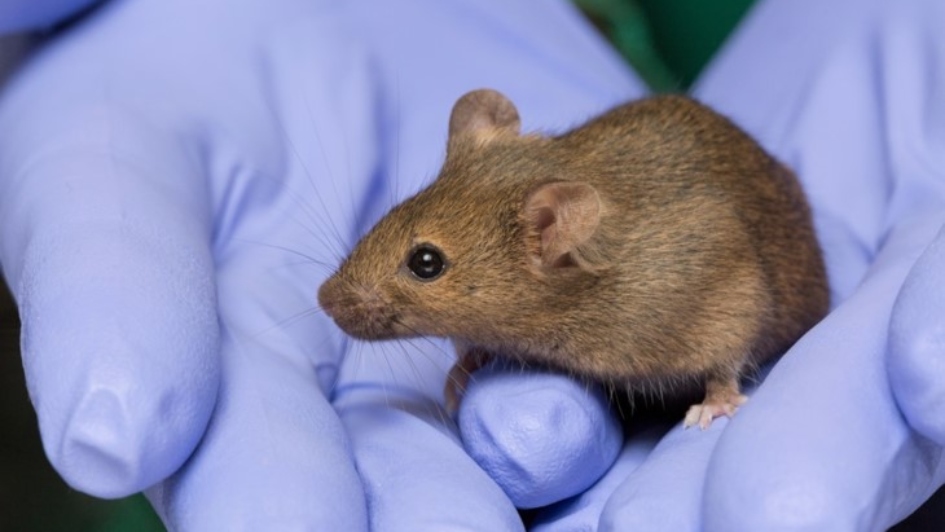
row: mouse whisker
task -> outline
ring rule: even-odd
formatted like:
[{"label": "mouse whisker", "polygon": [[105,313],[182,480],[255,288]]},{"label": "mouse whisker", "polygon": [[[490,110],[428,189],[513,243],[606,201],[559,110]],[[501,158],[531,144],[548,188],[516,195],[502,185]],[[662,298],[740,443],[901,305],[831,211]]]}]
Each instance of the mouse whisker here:
[{"label": "mouse whisker", "polygon": [[282,264],[282,267],[308,264],[325,269],[329,274],[334,271],[335,265],[318,259],[311,255],[295,249],[286,246],[249,239],[240,238],[238,240],[245,243],[273,249],[297,256],[304,260],[296,262]]},{"label": "mouse whisker", "polygon": [[425,342],[430,346],[434,348],[442,354],[447,355],[451,354],[447,350],[443,349],[439,344],[433,341],[429,335],[422,334],[416,329],[403,322],[395,317],[394,322],[399,326],[409,331],[415,335],[410,340],[420,340]]},{"label": "mouse whisker", "polygon": [[[409,351],[401,342],[405,343],[423,356],[431,363],[435,366],[439,367],[436,360],[432,358],[422,349],[415,345],[412,338],[404,338],[396,340],[396,342],[407,362],[413,370],[413,374],[416,382],[420,388],[426,388],[425,384],[422,379],[422,375],[415,361],[411,355],[413,351]],[[450,422],[445,410],[442,396],[430,397],[436,407],[427,410],[427,413],[435,417],[439,423],[446,424]],[[447,371],[446,378],[451,378]]]},{"label": "mouse whisker", "polygon": [[[334,242],[324,241],[322,242],[337,255],[339,260],[346,254],[346,240],[340,232],[337,224],[324,214],[332,211],[328,209],[314,176],[292,137],[281,120],[275,120],[279,127],[282,139],[288,147],[296,162],[304,173],[316,199],[321,209],[312,209],[305,197],[296,191],[286,190],[298,203],[302,212],[308,215],[316,227],[327,227]],[[320,182],[327,182],[331,184],[335,197],[340,197],[337,188],[338,177],[331,167],[321,136],[318,130],[318,122],[314,121],[308,100],[302,99],[309,116],[313,134],[322,166],[328,177]],[[353,199],[349,193],[349,200],[351,207],[348,213],[354,213],[358,212],[354,207]],[[343,143],[346,154],[345,162],[348,163],[347,144]],[[274,117],[280,116],[278,112],[273,108],[271,112]],[[350,176],[350,166],[348,166],[346,175]],[[306,223],[302,225],[310,228]]]},{"label": "mouse whisker", "polygon": [[263,336],[277,330],[293,324],[303,319],[315,316],[324,313],[324,310],[317,306],[314,306],[290,315],[273,323],[270,325],[254,333],[259,336]]},{"label": "mouse whisker", "polygon": [[[254,177],[277,184],[283,193],[295,203],[295,208],[286,210],[289,215],[287,219],[295,223],[324,248],[330,251],[336,261],[340,261],[347,253],[348,246],[344,244],[345,240],[339,231],[338,225],[327,213],[332,212],[327,210],[317,187],[314,183],[310,173],[287,135],[283,131],[286,141],[291,147],[299,166],[306,175],[316,197],[321,204],[321,209],[316,209],[308,200],[307,195],[292,189],[287,181],[273,176],[259,168],[252,169]],[[332,232],[326,232],[327,227]]]}]

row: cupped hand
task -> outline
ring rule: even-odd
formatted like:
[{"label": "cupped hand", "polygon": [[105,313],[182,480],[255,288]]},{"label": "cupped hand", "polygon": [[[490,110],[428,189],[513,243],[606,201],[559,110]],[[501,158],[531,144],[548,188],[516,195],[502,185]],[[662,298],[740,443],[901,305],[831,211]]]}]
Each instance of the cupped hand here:
[{"label": "cupped hand", "polygon": [[[340,207],[372,186],[379,154],[369,141],[352,161],[345,161],[342,147],[374,136],[374,94],[362,47],[350,46],[333,11],[318,3],[287,2],[271,8],[252,2],[156,2],[145,0],[109,3],[45,48],[24,67],[3,101],[2,260],[5,275],[16,296],[22,314],[24,364],[47,455],[70,485],[97,496],[116,497],[146,489],[169,528],[224,529],[307,523],[354,531],[367,525],[367,510],[345,431],[327,398],[341,351],[327,339],[325,320],[285,320],[308,309],[317,278],[291,255],[303,237],[325,239],[326,247],[313,246],[310,261],[333,261],[342,240],[324,227],[350,232],[351,213],[341,216]],[[351,179],[330,180],[324,168],[348,169]],[[318,210],[299,198],[304,193],[322,200]]]},{"label": "cupped hand", "polygon": [[0,263],[22,311],[24,364],[47,455],[70,485],[97,496],[118,497],[144,489],[169,528],[191,530],[307,528],[338,530],[417,528],[421,524],[514,529],[522,526],[509,500],[463,451],[450,421],[438,409],[449,351],[437,343],[403,343],[394,350],[348,343],[315,307],[315,290],[361,232],[399,197],[432,176],[443,153],[449,109],[459,94],[480,86],[494,86],[516,99],[527,125],[569,125],[641,90],[587,25],[563,1],[535,11],[529,2],[464,3],[359,1],[346,3],[288,0],[283,2],[126,0],[107,3],[46,46],[21,70],[0,104]]},{"label": "cupped hand", "polygon": [[[945,43],[935,23],[945,15],[940,3],[932,1],[880,2],[768,0],[755,8],[697,85],[694,95],[732,118],[798,171],[811,200],[833,290],[834,311],[785,355],[732,420],[717,420],[706,433],[674,427],[657,442],[658,427],[642,431],[642,438],[631,432],[617,463],[590,490],[540,511],[536,526],[556,530],[884,530],[909,514],[945,482],[943,419],[940,413],[945,380],[941,371],[943,238],[941,232],[945,217],[945,120],[941,102],[945,101]],[[483,467],[512,472],[496,478],[511,492],[521,491],[535,476],[504,464],[534,464],[536,451],[553,460],[562,455],[535,446],[510,448]],[[468,441],[475,456],[490,456],[491,438]],[[531,441],[575,440],[557,436],[551,422]],[[470,386],[478,397],[489,397],[492,379],[479,379]],[[502,424],[518,427],[508,412],[487,424],[491,432]],[[548,475],[541,481],[567,486],[569,477]],[[555,404],[574,404],[575,394],[561,394]],[[585,434],[585,449],[597,444],[596,434]],[[572,412],[584,412],[594,404],[586,400]],[[463,408],[489,412],[471,401]]]}]

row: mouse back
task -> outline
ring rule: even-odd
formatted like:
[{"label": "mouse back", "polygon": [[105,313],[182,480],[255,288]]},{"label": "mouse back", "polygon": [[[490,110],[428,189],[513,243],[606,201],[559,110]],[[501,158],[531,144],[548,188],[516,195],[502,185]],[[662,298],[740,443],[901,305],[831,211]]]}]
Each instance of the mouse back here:
[{"label": "mouse back", "polygon": [[321,306],[348,334],[368,340],[433,334],[526,362],[544,365],[602,382],[622,385],[691,378],[724,368],[731,374],[784,350],[826,312],[828,302],[824,268],[805,197],[794,175],[727,119],[695,101],[681,96],[656,96],[620,106],[559,137],[520,133],[519,113],[508,99],[493,90],[478,90],[459,98],[451,113],[446,160],[434,183],[391,210],[364,238],[318,293]]}]

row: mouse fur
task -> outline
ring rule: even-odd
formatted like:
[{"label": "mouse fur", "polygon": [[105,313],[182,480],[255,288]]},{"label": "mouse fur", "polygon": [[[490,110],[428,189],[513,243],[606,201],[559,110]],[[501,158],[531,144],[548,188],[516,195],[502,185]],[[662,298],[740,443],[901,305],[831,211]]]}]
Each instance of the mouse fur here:
[{"label": "mouse fur", "polygon": [[[706,401],[685,422],[706,427],[717,415],[731,415],[744,400],[738,391],[739,376],[784,351],[827,313],[829,299],[825,269],[806,198],[795,175],[728,119],[690,98],[679,95],[653,96],[621,105],[560,136],[521,133],[518,113],[511,101],[496,91],[484,89],[465,94],[453,107],[445,163],[433,184],[391,210],[363,239],[319,292],[319,304],[350,336],[370,340],[432,335],[452,338],[461,351],[452,386],[462,389],[464,377],[495,355],[550,368],[621,390],[670,389],[692,383],[706,387]],[[443,269],[433,280],[421,279],[410,269],[417,250],[439,252]]]}]

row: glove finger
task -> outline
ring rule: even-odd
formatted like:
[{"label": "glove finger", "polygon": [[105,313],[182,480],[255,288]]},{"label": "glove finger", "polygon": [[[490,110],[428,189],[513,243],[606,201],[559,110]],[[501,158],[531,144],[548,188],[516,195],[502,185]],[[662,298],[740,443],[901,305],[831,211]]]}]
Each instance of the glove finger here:
[{"label": "glove finger", "polygon": [[213,406],[218,378],[218,338],[207,197],[193,155],[174,140],[126,117],[108,102],[89,95],[78,81],[68,95],[52,94],[66,83],[55,67],[35,70],[8,93],[1,115],[0,221],[0,257],[7,280],[18,301],[23,327],[23,359],[30,395],[37,412],[46,455],[70,485],[80,490],[103,497],[117,497],[138,491],[173,472],[189,454],[202,433]]},{"label": "glove finger", "polygon": [[504,365],[493,365],[477,372],[468,387],[459,412],[459,423],[464,444],[470,455],[503,489],[518,508],[534,508],[548,505],[580,493],[595,483],[610,467],[619,454],[623,440],[623,431],[617,416],[611,411],[606,395],[599,388],[581,383],[563,375],[526,371],[514,371]]},{"label": "glove finger", "polygon": [[662,438],[644,462],[624,480],[605,504],[600,517],[600,530],[663,530],[670,531],[701,530],[701,514],[702,490],[710,457],[723,431],[729,423],[728,419],[722,418],[714,421],[709,429],[683,428],[680,424]]},{"label": "glove finger", "polygon": [[911,426],[940,445],[945,445],[945,378],[945,363],[941,355],[945,347],[945,283],[943,277],[945,270],[945,230],[943,230],[921,256],[911,270],[895,303],[890,325],[888,366],[891,384],[900,408]]},{"label": "glove finger", "polygon": [[522,528],[521,520],[513,505],[498,486],[464,451],[455,424],[443,408],[441,397],[446,374],[454,357],[451,345],[444,340],[425,340],[353,344],[344,363],[340,386],[335,389],[333,402],[349,432],[355,457],[369,503],[372,530],[431,530],[454,529],[514,530]]},{"label": "glove finger", "polygon": [[239,335],[234,323],[224,320],[223,377],[218,404],[204,438],[190,460],[171,478],[147,491],[147,496],[171,530],[367,530],[367,507],[343,426],[322,391],[315,371],[303,371],[289,359],[259,343],[254,335]]}]

